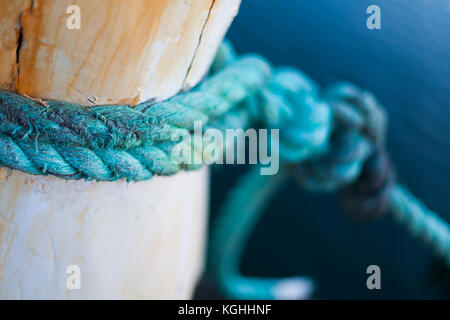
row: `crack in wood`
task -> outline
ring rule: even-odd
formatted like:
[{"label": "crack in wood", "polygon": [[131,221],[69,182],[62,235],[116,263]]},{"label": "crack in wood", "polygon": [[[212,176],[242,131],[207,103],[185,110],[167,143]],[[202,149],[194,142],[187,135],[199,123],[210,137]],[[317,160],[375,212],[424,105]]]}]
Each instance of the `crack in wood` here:
[{"label": "crack in wood", "polygon": [[23,17],[25,12],[28,11],[32,11],[34,7],[34,0],[29,0],[28,4],[20,14],[19,16],[18,23],[19,27],[16,46],[16,50],[15,55],[16,55],[16,59],[13,72],[13,77],[11,86],[13,90],[17,89],[18,87],[19,78],[20,62],[20,50],[21,50],[24,39],[23,38]]},{"label": "crack in wood", "polygon": [[200,32],[196,48],[195,49],[191,60],[185,75],[184,80],[183,78],[182,90],[185,90],[189,88],[185,88],[187,79],[189,75],[194,62],[198,52],[199,48],[201,45],[203,34],[207,25],[208,22],[211,15],[211,13],[215,3],[215,0],[212,0],[207,16],[203,25]]}]

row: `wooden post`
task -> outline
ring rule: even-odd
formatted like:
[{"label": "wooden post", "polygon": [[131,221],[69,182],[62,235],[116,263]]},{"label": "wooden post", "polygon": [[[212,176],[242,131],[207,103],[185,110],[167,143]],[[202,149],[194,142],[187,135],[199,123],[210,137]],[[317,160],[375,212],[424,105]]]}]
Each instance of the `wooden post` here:
[{"label": "wooden post", "polygon": [[[148,181],[139,183],[66,181],[51,177],[33,176],[15,171],[8,177],[6,169],[0,169],[0,298],[51,298],[86,299],[153,298],[184,299],[190,297],[202,267],[205,241],[207,190],[207,169],[189,173],[183,172],[171,177],[155,177]],[[87,104],[135,104],[150,99],[162,100],[198,83],[205,74],[222,39],[239,6],[239,0],[0,0],[0,87],[41,99],[55,99]],[[66,13],[70,4],[80,7],[80,29],[68,29],[66,22],[73,12]]]}]

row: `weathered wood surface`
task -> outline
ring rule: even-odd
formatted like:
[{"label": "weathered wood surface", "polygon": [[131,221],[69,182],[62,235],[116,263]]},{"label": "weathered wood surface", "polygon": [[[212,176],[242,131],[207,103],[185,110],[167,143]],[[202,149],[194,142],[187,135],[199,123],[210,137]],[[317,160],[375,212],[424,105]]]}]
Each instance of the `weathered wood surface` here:
[{"label": "weathered wood surface", "polygon": [[[38,177],[16,172],[7,178],[7,171],[0,168],[0,298],[189,298],[202,267],[205,236],[207,192],[207,170],[178,174],[172,177],[155,177],[149,181],[129,184],[123,181],[107,183],[64,181],[51,177]],[[148,99],[163,99],[194,85],[204,76],[219,44],[238,8],[240,0],[134,0],[130,1],[114,0],[0,0],[0,87],[38,98],[49,98],[88,104],[135,104]],[[81,7],[81,30],[66,29],[66,7],[73,4]],[[79,265],[81,272],[81,290],[69,290],[66,286],[68,265]]]}]

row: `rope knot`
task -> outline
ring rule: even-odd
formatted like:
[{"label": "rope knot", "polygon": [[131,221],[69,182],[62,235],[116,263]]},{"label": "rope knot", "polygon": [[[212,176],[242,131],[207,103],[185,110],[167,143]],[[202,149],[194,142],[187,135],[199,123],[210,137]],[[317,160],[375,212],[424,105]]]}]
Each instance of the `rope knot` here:
[{"label": "rope knot", "polygon": [[298,162],[322,151],[326,148],[331,129],[331,111],[328,105],[319,99],[318,94],[318,90],[314,82],[305,75],[297,70],[292,68],[284,68],[275,72],[260,94],[261,101],[259,105],[262,110],[262,120],[264,125],[270,128],[280,128],[280,135],[279,148],[280,158],[287,162]]},{"label": "rope knot", "polygon": [[371,93],[348,83],[343,82],[328,88],[325,93],[325,97],[333,109],[335,125],[342,127],[349,127],[357,129],[359,131],[376,145],[379,146],[384,146],[387,124],[387,116],[384,110],[379,104],[376,99]]},{"label": "rope knot", "polygon": [[365,162],[376,148],[383,148],[386,125],[386,117],[385,113],[372,94],[346,83],[342,83],[329,88],[325,93],[324,97],[332,111],[333,117],[333,125],[328,145],[324,152],[307,160],[296,166],[296,175],[300,183],[308,189],[315,191],[322,191],[331,192],[347,185],[358,179]]},{"label": "rope knot", "polygon": [[328,148],[324,154],[311,158],[301,163],[295,165],[295,176],[300,184],[309,190],[321,192],[331,192],[337,190],[342,186],[348,184],[357,179],[366,160],[372,152],[372,146],[367,139],[354,130],[337,130],[331,135]]},{"label": "rope knot", "polygon": [[341,192],[341,200],[344,208],[352,219],[359,221],[367,221],[381,216],[387,209],[389,202],[389,196],[392,188],[395,182],[395,171],[386,152],[378,150],[371,155],[365,163],[362,172],[356,181],[350,185],[343,188]]}]

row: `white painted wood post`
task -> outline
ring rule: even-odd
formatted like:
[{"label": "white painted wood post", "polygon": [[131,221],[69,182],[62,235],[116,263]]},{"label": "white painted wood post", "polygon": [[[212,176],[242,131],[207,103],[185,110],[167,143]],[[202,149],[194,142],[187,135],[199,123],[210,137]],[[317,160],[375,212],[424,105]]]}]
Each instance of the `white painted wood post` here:
[{"label": "white painted wood post", "polygon": [[[6,169],[0,169],[0,298],[113,299],[184,299],[190,297],[203,266],[208,191],[208,172],[205,168],[196,172],[183,172],[171,177],[157,177],[140,183],[67,181],[51,177],[34,176],[15,171],[8,178]],[[199,82],[205,74],[222,39],[239,6],[239,0],[0,0],[0,88],[39,98],[64,100],[86,104],[136,104],[151,98],[164,99]],[[66,21],[70,15],[66,12],[68,5],[77,5],[81,10],[80,30],[67,28]],[[72,288],[77,283],[79,270],[81,289]]]}]

